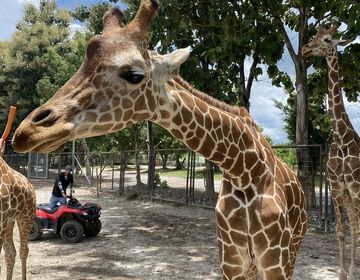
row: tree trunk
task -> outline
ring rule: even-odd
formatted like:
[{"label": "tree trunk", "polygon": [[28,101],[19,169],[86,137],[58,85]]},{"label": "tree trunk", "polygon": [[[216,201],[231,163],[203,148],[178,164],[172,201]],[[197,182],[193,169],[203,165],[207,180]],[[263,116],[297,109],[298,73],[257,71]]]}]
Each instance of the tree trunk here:
[{"label": "tree trunk", "polygon": [[309,144],[309,137],[308,128],[309,124],[308,103],[308,91],[306,77],[306,71],[297,72],[296,77],[297,105],[296,122],[296,140],[297,152],[298,172],[298,176],[303,188],[305,195],[305,205],[306,209],[310,209],[316,207],[316,199],[314,186],[312,178],[312,165],[310,153],[309,148],[303,146]]},{"label": "tree trunk", "polygon": [[81,149],[83,150],[84,154],[84,162],[86,175],[89,179],[90,178],[92,174],[91,169],[91,165],[90,160],[91,156],[90,153],[89,148],[85,139],[83,137],[80,141]]},{"label": "tree trunk", "polygon": [[155,186],[154,182],[155,176],[155,163],[156,165],[154,146],[153,123],[149,121],[147,123],[147,135],[148,155],[148,186],[151,196]]},{"label": "tree trunk", "polygon": [[181,156],[178,154],[176,154],[176,169],[179,170],[177,169],[182,169],[184,166],[184,159],[182,162],[180,159]]},{"label": "tree trunk", "polygon": [[160,154],[162,161],[162,169],[165,170],[167,169],[167,163],[169,155],[165,152],[166,153],[162,153]]},{"label": "tree trunk", "polygon": [[[205,161],[206,170],[205,177],[205,183],[206,197],[209,198],[213,198],[215,193],[214,187],[213,170],[213,165],[210,161],[206,160]],[[203,72],[207,75],[209,71],[209,63],[206,61],[202,61],[202,66]],[[207,85],[205,85],[204,90],[204,92],[210,92],[210,90]]]},{"label": "tree trunk", "polygon": [[136,177],[136,185],[140,185],[142,184],[141,180],[141,176],[139,158],[139,145],[138,141],[139,137],[139,132],[140,130],[138,125],[135,125],[133,129],[134,135],[135,153],[135,159]]}]

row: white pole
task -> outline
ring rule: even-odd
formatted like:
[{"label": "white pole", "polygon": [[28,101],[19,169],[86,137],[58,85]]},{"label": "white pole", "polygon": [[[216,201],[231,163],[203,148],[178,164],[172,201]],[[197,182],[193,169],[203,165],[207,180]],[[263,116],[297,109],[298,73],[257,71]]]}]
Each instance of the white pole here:
[{"label": "white pole", "polygon": [[73,140],[72,143],[72,168],[75,169],[75,140]]}]

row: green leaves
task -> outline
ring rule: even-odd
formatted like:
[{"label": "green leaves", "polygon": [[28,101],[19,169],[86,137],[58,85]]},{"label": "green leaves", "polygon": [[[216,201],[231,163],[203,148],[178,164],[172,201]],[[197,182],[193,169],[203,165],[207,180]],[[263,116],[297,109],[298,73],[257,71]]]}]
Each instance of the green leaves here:
[{"label": "green leaves", "polygon": [[[56,8],[55,1],[49,0],[48,1],[42,0],[40,4],[39,8],[31,4],[25,6],[23,17],[17,25],[17,30],[9,41],[3,44],[0,53],[0,85],[1,93],[0,102],[3,110],[8,110],[8,105],[17,105],[17,111],[14,128],[18,125],[21,120],[34,108],[38,105],[46,101],[57,89],[64,84],[67,80],[78,68],[82,57],[76,58],[72,54],[82,53],[79,50],[80,46],[84,44],[78,35],[74,36],[73,41],[70,41],[70,15],[67,11]],[[7,114],[0,114],[0,123],[4,125]]]},{"label": "green leaves", "polygon": [[[90,34],[90,35],[99,34],[102,30],[103,29],[102,22],[102,18],[104,14],[111,6],[111,4],[104,2],[99,2],[99,3],[90,7],[87,7],[83,5],[81,5],[74,10],[71,14],[74,18],[80,21],[85,23]],[[111,1],[114,2],[116,1]]]},{"label": "green leaves", "polygon": [[[360,5],[351,0],[335,1],[290,0],[284,1],[274,0],[232,1],[168,0],[160,3],[157,15],[152,23],[150,38],[150,48],[156,48],[161,53],[168,53],[178,48],[191,46],[193,50],[189,59],[181,68],[181,75],[197,88],[229,103],[248,107],[250,103],[252,83],[267,73],[275,87],[283,87],[289,95],[287,104],[276,104],[285,112],[287,129],[290,139],[295,139],[296,102],[295,83],[305,82],[299,78],[305,77],[307,69],[316,69],[308,77],[308,95],[310,115],[309,119],[312,141],[319,141],[321,133],[326,135],[328,130],[325,108],[326,80],[326,64],[323,58],[312,58],[303,63],[299,52],[301,45],[307,42],[316,32],[316,27],[323,22],[330,21],[332,16],[337,16],[343,24],[343,38],[353,38],[358,36],[360,28]],[[18,104],[17,123],[34,107],[44,102],[61,86],[67,81],[78,68],[83,58],[87,40],[93,34],[100,33],[102,29],[102,15],[114,3],[120,4],[118,0],[102,1],[90,7],[82,5],[70,12],[56,8],[55,0],[41,0],[39,8],[31,4],[25,6],[23,19],[17,24],[17,31],[8,42],[0,42],[0,105],[2,110],[10,104]],[[348,45],[340,55],[342,83],[347,99],[353,101],[358,99],[360,88],[360,44]],[[97,146],[100,150],[121,145],[135,145],[132,139],[133,131],[126,131],[104,138],[95,138],[89,142],[94,150]],[[299,73],[294,82],[294,74],[281,71],[277,66],[279,61],[283,59],[285,46],[291,52],[285,43],[288,36],[296,58],[292,62]],[[70,36],[71,16],[86,25],[86,34],[78,33]],[[140,0],[127,0],[128,9],[125,14],[124,23],[132,18],[139,6]],[[178,145],[168,134],[156,131],[157,142],[162,139],[164,147],[174,147]],[[3,119],[7,114],[0,114],[0,123]],[[315,129],[320,123],[321,129]],[[126,139],[123,144],[121,139]]]}]

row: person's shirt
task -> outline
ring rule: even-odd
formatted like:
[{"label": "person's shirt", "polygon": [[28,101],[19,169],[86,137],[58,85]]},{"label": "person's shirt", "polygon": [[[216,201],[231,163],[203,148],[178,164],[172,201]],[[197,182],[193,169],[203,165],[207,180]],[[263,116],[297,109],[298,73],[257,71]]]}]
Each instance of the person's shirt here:
[{"label": "person's shirt", "polygon": [[62,193],[63,191],[66,196],[66,191],[67,187],[71,184],[73,184],[73,178],[72,174],[69,173],[66,177],[65,174],[65,172],[61,172],[57,178],[56,178],[53,189],[52,194],[57,197],[62,197]]}]

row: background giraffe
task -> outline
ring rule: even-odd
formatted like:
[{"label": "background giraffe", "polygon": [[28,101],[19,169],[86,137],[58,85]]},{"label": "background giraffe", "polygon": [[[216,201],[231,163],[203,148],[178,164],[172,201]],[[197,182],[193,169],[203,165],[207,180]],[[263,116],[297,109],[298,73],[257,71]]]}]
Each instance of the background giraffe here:
[{"label": "background giraffe", "polygon": [[12,169],[7,165],[2,156],[5,148],[5,142],[0,138],[0,203],[1,207],[0,214],[0,250],[4,247],[6,268],[6,279],[8,280],[12,279],[14,265],[15,263],[16,250],[14,246],[13,237],[13,230],[16,221],[19,230],[20,240],[20,256],[22,267],[22,279],[26,280],[26,263],[29,251],[28,246],[28,239],[32,224],[34,220],[36,201],[35,191],[32,185],[23,175]]},{"label": "background giraffe", "polygon": [[345,208],[347,210],[350,224],[351,238],[351,252],[350,279],[355,280],[356,265],[355,260],[357,234],[359,230],[360,223],[360,139],[353,127],[346,112],[342,97],[339,74],[339,66],[337,54],[337,45],[350,43],[346,40],[335,40],[333,37],[337,29],[337,25],[333,25],[328,29],[321,27],[313,40],[303,47],[302,52],[304,56],[322,56],[326,58],[328,69],[328,114],[331,122],[332,130],[332,138],[327,165],[328,178],[331,188],[331,193],[336,213],[336,228],[339,244],[339,260],[340,264],[339,273],[339,279],[343,280],[347,278],[344,261],[345,237],[345,229],[343,213]]},{"label": "background giraffe", "polygon": [[92,38],[89,42],[83,63],[78,72],[46,103],[32,112],[20,125],[16,131],[13,140],[13,146],[18,151],[25,152],[30,150],[48,152],[57,148],[65,142],[75,138],[107,134],[122,129],[140,121],[150,120],[164,127],[190,148],[219,165],[223,171],[223,178],[216,210],[219,250],[223,279],[255,279],[256,269],[264,279],[291,279],[298,250],[306,230],[306,216],[303,191],[294,173],[275,156],[270,146],[259,132],[255,124],[246,111],[238,108],[229,106],[198,91],[175,74],[180,66],[189,57],[189,49],[179,49],[168,55],[162,55],[147,51],[149,26],[157,8],[157,1],[143,0],[135,17],[124,29],[120,25],[122,14],[117,8],[105,13],[103,33]]}]

